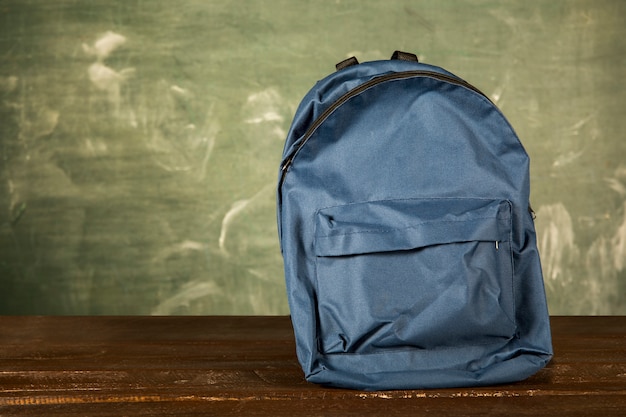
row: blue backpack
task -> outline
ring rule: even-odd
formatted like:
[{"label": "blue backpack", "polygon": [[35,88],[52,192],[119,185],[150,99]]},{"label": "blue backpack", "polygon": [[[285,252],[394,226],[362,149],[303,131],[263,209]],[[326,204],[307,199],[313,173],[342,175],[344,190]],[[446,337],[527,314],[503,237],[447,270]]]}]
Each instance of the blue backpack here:
[{"label": "blue backpack", "polygon": [[308,381],[329,386],[369,390],[432,388],[490,385],[523,380],[543,368],[552,356],[550,327],[532,212],[529,203],[529,158],[509,123],[495,105],[478,89],[442,68],[419,63],[415,55],[396,51],[391,60],[359,63],[354,57],[337,65],[338,71],[318,82],[307,94],[297,110],[285,144],[278,180],[277,201],[278,227],[298,359]]}]

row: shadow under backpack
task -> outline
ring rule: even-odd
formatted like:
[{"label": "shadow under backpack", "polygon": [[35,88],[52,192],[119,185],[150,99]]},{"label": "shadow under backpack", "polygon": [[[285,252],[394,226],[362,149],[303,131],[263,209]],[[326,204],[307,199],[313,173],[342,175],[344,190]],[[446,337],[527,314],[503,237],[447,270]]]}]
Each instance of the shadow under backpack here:
[{"label": "shadow under backpack", "polygon": [[391,60],[360,63],[354,57],[337,64],[337,71],[318,82],[303,99],[296,112],[284,148],[277,189],[278,228],[297,356],[308,381],[328,386],[368,390],[462,387],[502,384],[525,379],[545,366],[552,356],[550,325],[534,226],[534,216],[529,203],[529,158],[513,129],[493,103],[476,88],[442,68],[419,63],[415,55],[396,51]]}]

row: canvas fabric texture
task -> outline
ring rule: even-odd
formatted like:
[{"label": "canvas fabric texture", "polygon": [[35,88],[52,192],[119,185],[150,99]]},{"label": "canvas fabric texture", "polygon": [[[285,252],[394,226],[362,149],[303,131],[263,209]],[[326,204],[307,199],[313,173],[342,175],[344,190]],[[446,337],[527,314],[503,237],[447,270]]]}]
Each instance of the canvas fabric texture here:
[{"label": "canvas fabric texture", "polygon": [[442,68],[417,62],[412,54],[394,53],[395,59],[360,63],[355,59],[345,61],[336,72],[317,82],[303,99],[296,112],[284,147],[277,188],[277,221],[298,359],[308,381],[329,386],[367,390],[484,386],[523,380],[546,366],[552,355],[549,319],[532,212],[530,208],[529,157],[510,124],[494,104],[476,88]]}]

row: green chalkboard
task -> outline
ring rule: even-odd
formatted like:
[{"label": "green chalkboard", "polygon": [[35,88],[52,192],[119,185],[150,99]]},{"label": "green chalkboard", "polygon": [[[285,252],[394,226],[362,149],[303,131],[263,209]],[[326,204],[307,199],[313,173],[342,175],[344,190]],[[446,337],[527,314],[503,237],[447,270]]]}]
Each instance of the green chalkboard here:
[{"label": "green chalkboard", "polygon": [[288,310],[275,223],[275,187],[284,137],[297,104],[314,82],[334,70],[334,63],[354,54],[362,61],[388,58],[395,49],[416,52],[423,62],[443,66],[482,89],[507,115],[531,157],[532,196],[550,308],[552,314],[626,314],[626,91],[623,80],[626,64],[626,2],[603,0],[542,1],[340,0],[301,1],[188,0],[176,2],[161,0],[0,0],[0,314],[287,314]]}]

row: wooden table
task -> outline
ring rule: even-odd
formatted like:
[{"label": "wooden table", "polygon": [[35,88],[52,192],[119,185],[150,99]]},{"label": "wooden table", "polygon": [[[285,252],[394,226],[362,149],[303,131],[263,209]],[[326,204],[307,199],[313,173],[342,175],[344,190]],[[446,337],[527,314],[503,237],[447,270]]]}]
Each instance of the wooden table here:
[{"label": "wooden table", "polygon": [[626,317],[552,317],[555,357],[548,367],[524,382],[488,388],[366,392],[323,388],[306,382],[297,363],[291,325],[288,317],[0,317],[0,416],[21,415],[53,416],[234,415],[302,416],[333,415],[349,416],[384,415],[509,416],[513,415],[590,416],[626,416]]}]

